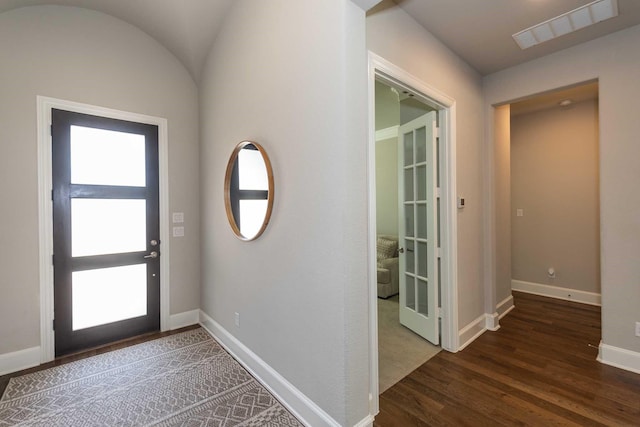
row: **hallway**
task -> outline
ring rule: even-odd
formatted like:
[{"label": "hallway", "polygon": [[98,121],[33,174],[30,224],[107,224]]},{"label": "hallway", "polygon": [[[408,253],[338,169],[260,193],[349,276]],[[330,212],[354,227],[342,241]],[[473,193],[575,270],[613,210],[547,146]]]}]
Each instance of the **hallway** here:
[{"label": "hallway", "polygon": [[463,351],[456,354],[441,352],[407,377],[380,396],[380,411],[374,425],[379,427],[396,426],[454,425],[458,426],[511,425],[543,426],[556,425],[596,425],[623,426],[640,425],[640,375],[596,362],[598,344],[600,339],[600,307],[591,306],[514,292],[515,309],[501,321],[501,329],[496,332],[486,332]]}]

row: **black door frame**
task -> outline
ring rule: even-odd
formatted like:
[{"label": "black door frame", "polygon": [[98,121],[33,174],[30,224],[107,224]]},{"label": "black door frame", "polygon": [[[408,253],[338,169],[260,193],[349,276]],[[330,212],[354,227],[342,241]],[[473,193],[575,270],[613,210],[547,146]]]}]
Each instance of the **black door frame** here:
[{"label": "black door frame", "polygon": [[[57,202],[53,205],[54,263],[54,304],[56,308],[55,323],[55,352],[56,356],[146,332],[160,330],[160,258],[145,259],[147,265],[148,303],[146,316],[75,331],[71,328],[71,272],[102,267],[113,267],[132,264],[144,259],[144,255],[153,251],[159,252],[159,246],[150,245],[151,240],[160,241],[159,178],[160,174],[159,151],[159,126],[52,108],[52,137],[61,142],[52,147],[52,172],[53,196]],[[144,198],[148,200],[147,207],[148,213],[147,250],[135,253],[75,258],[71,257],[70,239],[71,235],[69,214],[63,215],[64,211],[69,212],[71,197],[94,198]],[[71,185],[69,177],[69,128],[71,124],[143,134],[146,138],[147,162],[147,187],[120,187]],[[55,168],[55,164],[67,166]]]}]

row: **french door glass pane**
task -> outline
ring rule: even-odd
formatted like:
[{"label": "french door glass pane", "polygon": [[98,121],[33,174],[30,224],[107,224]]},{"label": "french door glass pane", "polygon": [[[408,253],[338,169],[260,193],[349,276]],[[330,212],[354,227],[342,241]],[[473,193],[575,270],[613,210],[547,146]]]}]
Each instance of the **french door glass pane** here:
[{"label": "french door glass pane", "polygon": [[71,184],[77,184],[145,187],[146,183],[145,150],[145,139],[144,135],[71,125],[70,130]]},{"label": "french door glass pane", "polygon": [[262,226],[265,218],[268,205],[268,200],[254,200],[250,199],[248,200],[240,200],[240,231],[243,236],[248,237],[252,237],[256,235]]},{"label": "french door glass pane", "polygon": [[143,251],[146,247],[146,200],[128,199],[89,199],[73,198],[71,202],[72,242],[72,257]]},{"label": "french door glass pane", "polygon": [[416,163],[426,162],[426,153],[427,149],[426,138],[426,130],[425,126],[420,128],[416,129],[415,133],[416,135]]},{"label": "french door glass pane", "polygon": [[413,132],[409,132],[404,135],[404,163],[405,167],[413,164]]},{"label": "french door glass pane", "polygon": [[404,209],[405,207],[405,233],[407,237],[414,237],[414,204],[405,204]]},{"label": "french door glass pane", "polygon": [[427,168],[425,164],[420,166],[416,167],[416,200],[420,200],[423,201],[427,199]]},{"label": "french door glass pane", "polygon": [[405,271],[408,273],[415,273],[415,262],[414,241],[412,240],[405,240],[406,254],[406,258],[405,256],[406,262]]},{"label": "french door glass pane", "polygon": [[404,201],[414,201],[414,189],[413,168],[408,168],[404,170]]},{"label": "french door glass pane", "polygon": [[128,266],[72,272],[72,330],[78,330],[145,315],[147,311],[147,264],[142,264]]},{"label": "french door glass pane", "polygon": [[239,190],[268,190],[268,176],[264,159],[259,151],[244,148],[238,153],[238,166]]},{"label": "french door glass pane", "polygon": [[405,291],[406,307],[414,310],[416,309],[415,298],[415,278],[406,274],[406,286]]},{"label": "french door glass pane", "polygon": [[428,270],[427,266],[428,260],[428,254],[427,250],[428,246],[426,242],[417,242],[417,247],[418,269],[418,275],[427,279],[428,275]]},{"label": "french door glass pane", "polygon": [[417,222],[417,238],[427,239],[427,228],[428,224],[427,217],[427,204],[425,203],[416,204],[418,221]]},{"label": "french door glass pane", "polygon": [[417,298],[416,311],[421,314],[428,316],[428,299],[427,286],[427,282],[423,280],[417,279]]}]

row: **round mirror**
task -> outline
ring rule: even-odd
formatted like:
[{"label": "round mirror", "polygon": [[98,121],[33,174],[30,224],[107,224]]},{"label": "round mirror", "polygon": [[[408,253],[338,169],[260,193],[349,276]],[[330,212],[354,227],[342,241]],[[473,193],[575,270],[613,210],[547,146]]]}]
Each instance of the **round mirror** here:
[{"label": "round mirror", "polygon": [[228,162],[225,178],[225,204],[227,217],[235,235],[242,240],[249,241],[256,239],[263,233],[267,226],[272,212],[274,193],[274,183],[272,167],[268,156],[263,147],[254,142],[244,141],[236,146]]}]

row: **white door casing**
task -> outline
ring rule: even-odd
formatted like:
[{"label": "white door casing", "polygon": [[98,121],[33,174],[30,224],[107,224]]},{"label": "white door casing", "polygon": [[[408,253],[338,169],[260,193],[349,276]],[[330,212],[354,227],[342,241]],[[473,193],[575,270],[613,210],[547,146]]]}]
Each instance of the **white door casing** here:
[{"label": "white door casing", "polygon": [[368,173],[368,232],[369,298],[369,346],[370,414],[375,416],[379,412],[378,361],[377,271],[376,248],[376,205],[375,150],[375,81],[379,80],[388,85],[413,93],[418,100],[434,107],[438,110],[439,126],[439,144],[441,204],[440,244],[441,302],[441,345],[443,349],[452,352],[457,352],[459,348],[457,276],[457,219],[456,196],[456,137],[457,107],[454,99],[377,54],[369,51],[369,139],[367,153]]}]

